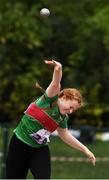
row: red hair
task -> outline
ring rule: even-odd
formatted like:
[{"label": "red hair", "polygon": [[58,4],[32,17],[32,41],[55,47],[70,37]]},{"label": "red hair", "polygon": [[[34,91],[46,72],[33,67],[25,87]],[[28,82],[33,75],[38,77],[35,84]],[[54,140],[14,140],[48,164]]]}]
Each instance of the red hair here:
[{"label": "red hair", "polygon": [[81,93],[79,92],[80,91],[74,88],[66,88],[62,90],[61,90],[59,94],[59,98],[64,97],[66,98],[64,99],[71,100],[77,100],[81,107],[83,104],[83,99]]}]

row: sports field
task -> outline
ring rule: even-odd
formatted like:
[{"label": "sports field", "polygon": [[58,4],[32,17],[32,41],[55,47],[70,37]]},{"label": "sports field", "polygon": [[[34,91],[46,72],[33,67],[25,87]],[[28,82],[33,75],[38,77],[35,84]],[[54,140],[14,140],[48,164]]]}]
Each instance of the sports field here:
[{"label": "sports field", "polygon": [[[86,144],[93,153],[94,151],[94,153],[97,158],[97,162],[95,167],[93,166],[92,165],[82,153],[76,150],[71,148],[65,144],[57,137],[51,137],[51,142],[49,145],[51,150],[52,162],[52,179],[109,179],[109,141],[105,142],[98,140],[91,144]],[[0,178],[2,178],[2,154],[2,142],[3,138],[1,138],[0,142]],[[29,179],[33,178],[30,172],[29,171],[27,179],[28,178]],[[1,137],[2,137],[3,134],[0,132]]]},{"label": "sports field", "polygon": [[[52,179],[109,179],[109,142],[105,142],[97,140],[96,141],[96,142],[91,144],[87,144],[88,147],[93,151],[97,158],[97,162],[95,167],[93,166],[92,165],[82,153],[69,147],[62,142],[58,137],[52,137],[51,140],[50,146],[52,158]],[[31,174],[29,171],[28,178],[32,178]]]}]

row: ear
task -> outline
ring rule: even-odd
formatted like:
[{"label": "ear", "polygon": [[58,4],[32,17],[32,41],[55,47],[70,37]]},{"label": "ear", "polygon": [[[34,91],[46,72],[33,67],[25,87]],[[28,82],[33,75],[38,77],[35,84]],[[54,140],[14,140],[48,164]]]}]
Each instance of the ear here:
[{"label": "ear", "polygon": [[65,95],[61,97],[61,100],[67,100],[66,95]]},{"label": "ear", "polygon": [[58,99],[62,100],[66,98],[65,97],[63,96]]}]

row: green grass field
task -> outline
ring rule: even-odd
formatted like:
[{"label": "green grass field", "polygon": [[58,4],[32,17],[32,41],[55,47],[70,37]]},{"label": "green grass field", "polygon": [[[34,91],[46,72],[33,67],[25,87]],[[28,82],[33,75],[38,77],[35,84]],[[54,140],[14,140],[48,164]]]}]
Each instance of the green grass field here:
[{"label": "green grass field", "polygon": [[[109,174],[108,169],[109,162],[97,162],[95,168],[91,163],[87,162],[53,162],[52,165],[52,178],[67,179],[104,179],[109,178]],[[57,141],[55,138],[54,143],[51,144],[52,156],[56,156],[81,157],[85,157],[84,154],[78,151],[71,148],[64,144],[61,140],[57,139]],[[87,145],[94,153],[96,157],[108,157],[109,153],[109,144],[106,142],[97,141],[93,144]]]},{"label": "green grass field", "polygon": [[[100,161],[96,162],[96,166],[91,166],[93,165],[89,162],[76,162],[58,161],[52,161],[52,179],[109,179],[109,161],[104,162]],[[77,150],[71,148],[65,144],[57,137],[53,137],[52,136],[50,145],[51,153],[52,157],[81,157],[86,158],[83,153],[82,153]],[[94,153],[96,157],[101,157],[101,158],[105,157],[109,157],[109,142],[97,141],[94,143],[90,144],[86,144]],[[32,178],[31,174],[29,171],[28,178]]]},{"label": "green grass field", "polygon": [[[54,157],[58,157],[57,161],[52,161],[52,179],[109,179],[109,160],[107,161],[97,161],[96,166],[91,166],[93,165],[89,162],[82,162],[72,161],[70,162],[66,160],[67,161],[59,161],[59,159],[58,158],[63,157],[82,157],[86,159],[85,155],[77,150],[71,148],[64,143],[57,137],[51,137],[51,142],[49,145],[51,152],[51,156]],[[103,158],[104,157],[109,157],[109,142],[105,142],[96,140],[94,143],[90,144],[86,144],[93,153],[94,151],[95,156]],[[29,172],[27,177],[28,179],[32,179],[33,178],[30,172]],[[1,138],[0,142],[0,152],[2,148],[2,140],[3,138]],[[0,172],[1,170],[1,162],[2,158],[0,156]],[[2,137],[2,134],[0,132],[1,137]],[[1,176],[1,172],[0,175]],[[3,177],[0,177],[1,178]]]}]

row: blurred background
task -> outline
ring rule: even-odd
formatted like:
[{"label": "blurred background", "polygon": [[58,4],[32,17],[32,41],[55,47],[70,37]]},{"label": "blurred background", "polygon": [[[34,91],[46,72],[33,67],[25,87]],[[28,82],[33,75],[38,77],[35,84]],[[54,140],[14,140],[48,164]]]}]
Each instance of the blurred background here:
[{"label": "blurred background", "polygon": [[[85,105],[82,109],[70,116],[68,124],[71,131],[80,141],[86,144],[94,152],[97,159],[97,163],[95,167],[92,167],[83,154],[63,144],[58,137],[52,137],[50,146],[52,155],[52,179],[80,179],[84,178],[95,179],[108,179],[109,177],[108,167],[109,161],[109,89],[109,16],[109,0],[66,0],[16,0],[17,1],[11,0],[0,0],[0,138],[0,178],[4,178],[5,162],[8,145],[13,129],[20,120],[24,111],[30,102],[34,101],[42,93],[34,87],[37,80],[43,88],[46,88],[50,83],[52,75],[52,69],[49,69],[47,65],[43,64],[45,59],[55,59],[61,62],[63,66],[63,71],[62,88],[70,87],[74,87],[80,90],[84,98]],[[46,6],[50,11],[50,16],[45,18],[41,17],[39,11]],[[28,178],[32,178],[30,171],[28,174]]]}]

